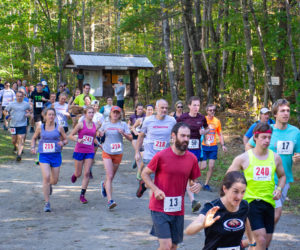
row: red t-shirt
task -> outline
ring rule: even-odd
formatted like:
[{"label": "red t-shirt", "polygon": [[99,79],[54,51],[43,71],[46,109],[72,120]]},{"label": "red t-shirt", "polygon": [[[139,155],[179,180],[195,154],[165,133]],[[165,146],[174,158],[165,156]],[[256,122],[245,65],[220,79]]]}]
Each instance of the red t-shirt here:
[{"label": "red t-shirt", "polygon": [[[156,154],[150,162],[147,167],[152,170],[155,174],[154,184],[165,193],[165,197],[170,197],[164,200],[155,200],[154,193],[150,199],[149,209],[153,211],[163,212],[170,215],[184,215],[184,197],[188,180],[189,179],[193,180],[197,178],[201,175],[197,159],[194,155],[187,150],[184,155],[180,156],[175,154],[170,147],[163,150]],[[177,205],[177,210],[174,212],[170,212],[170,206],[174,208],[174,205]],[[176,203],[181,200],[181,207]],[[165,209],[169,211],[163,210],[165,205]]]}]

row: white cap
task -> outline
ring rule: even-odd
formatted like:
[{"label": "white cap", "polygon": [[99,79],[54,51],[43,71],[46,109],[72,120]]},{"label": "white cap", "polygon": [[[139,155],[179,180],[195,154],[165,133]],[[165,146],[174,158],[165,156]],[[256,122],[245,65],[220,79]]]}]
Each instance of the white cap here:
[{"label": "white cap", "polygon": [[265,114],[269,112],[272,112],[267,108],[262,108],[260,111],[261,114]]},{"label": "white cap", "polygon": [[40,82],[42,83],[42,85],[46,86],[47,84],[47,82],[45,81]]},{"label": "white cap", "polygon": [[99,101],[98,100],[94,100],[91,102],[91,106],[92,105],[98,104],[99,106]]}]

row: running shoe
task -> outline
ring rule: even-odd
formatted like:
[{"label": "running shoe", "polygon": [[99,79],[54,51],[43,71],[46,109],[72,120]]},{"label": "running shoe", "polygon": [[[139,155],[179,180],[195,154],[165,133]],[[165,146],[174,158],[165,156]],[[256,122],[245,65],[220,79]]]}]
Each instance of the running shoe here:
[{"label": "running shoe", "polygon": [[101,193],[103,198],[107,197],[107,195],[106,190],[104,186],[104,182],[102,180],[100,186],[101,184]]},{"label": "running shoe", "polygon": [[34,133],[34,128],[32,126],[30,129],[30,133]]},{"label": "running shoe", "polygon": [[199,201],[195,200],[193,200],[192,203],[192,212],[196,212],[200,209],[201,205],[201,203]]},{"label": "running shoe", "polygon": [[111,209],[112,209],[117,206],[116,202],[115,202],[112,200],[111,199],[108,203],[108,208]]},{"label": "running shoe", "polygon": [[71,176],[71,182],[74,183],[76,182],[77,178],[74,174]]},{"label": "running shoe", "polygon": [[51,183],[50,185],[49,189],[50,187],[49,191],[49,195],[52,195],[53,190],[52,185]]},{"label": "running shoe", "polygon": [[46,202],[44,206],[44,212],[51,212],[50,203],[51,202]]},{"label": "running shoe", "polygon": [[204,185],[203,188],[204,191],[207,191],[212,192],[212,190],[210,186],[208,185]]},{"label": "running shoe", "polygon": [[85,197],[84,195],[80,195],[80,202],[83,204],[89,203],[88,202]]},{"label": "running shoe", "polygon": [[145,182],[142,180],[139,181],[139,186],[137,192],[136,191],[136,195],[138,198],[142,197],[143,193],[148,189],[145,187]]},{"label": "running shoe", "polygon": [[19,155],[17,155],[16,160],[17,161],[19,161],[17,162],[21,161],[21,156]]},{"label": "running shoe", "polygon": [[39,165],[39,161],[36,161],[35,164],[38,165]]}]

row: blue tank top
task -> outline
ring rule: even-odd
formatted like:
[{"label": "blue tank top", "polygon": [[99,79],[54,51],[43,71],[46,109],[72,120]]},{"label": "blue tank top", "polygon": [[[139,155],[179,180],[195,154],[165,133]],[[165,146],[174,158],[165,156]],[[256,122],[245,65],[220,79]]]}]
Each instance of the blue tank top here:
[{"label": "blue tank top", "polygon": [[38,148],[38,152],[41,153],[52,153],[61,152],[61,146],[57,144],[60,140],[60,133],[56,124],[54,129],[50,131],[46,131],[44,126],[46,125],[42,123],[41,128],[41,135],[40,133],[41,138],[39,142]]}]

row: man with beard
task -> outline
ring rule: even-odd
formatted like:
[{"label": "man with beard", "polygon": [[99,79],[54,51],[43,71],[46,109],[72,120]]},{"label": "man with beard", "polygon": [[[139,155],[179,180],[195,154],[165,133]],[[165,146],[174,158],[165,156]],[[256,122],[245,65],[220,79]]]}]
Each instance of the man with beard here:
[{"label": "man with beard", "polygon": [[[180,122],[173,127],[171,135],[174,143],[169,147],[156,154],[142,173],[142,177],[146,184],[153,192],[153,193],[150,199],[149,208],[151,211],[151,215],[153,222],[153,226],[150,234],[157,237],[160,245],[159,249],[176,249],[178,244],[182,242],[183,238],[184,218],[184,197],[187,184],[189,180],[190,189],[193,193],[197,193],[201,190],[201,185],[195,181],[200,176],[200,172],[196,156],[187,150],[191,132],[189,127],[187,124]],[[153,183],[150,175],[155,173],[155,179]]]},{"label": "man with beard", "polygon": [[[172,117],[168,115],[168,103],[165,99],[157,100],[155,110],[156,108],[156,115],[148,116],[144,121],[140,132],[137,141],[135,151],[136,151],[135,156],[136,161],[139,162],[141,158],[140,150],[143,144],[144,146],[143,162],[145,166],[146,166],[154,156],[157,153],[168,147],[170,142],[171,132],[173,127],[176,123],[176,120]],[[146,186],[143,180],[141,180],[136,194],[139,199],[146,190]]]}]

